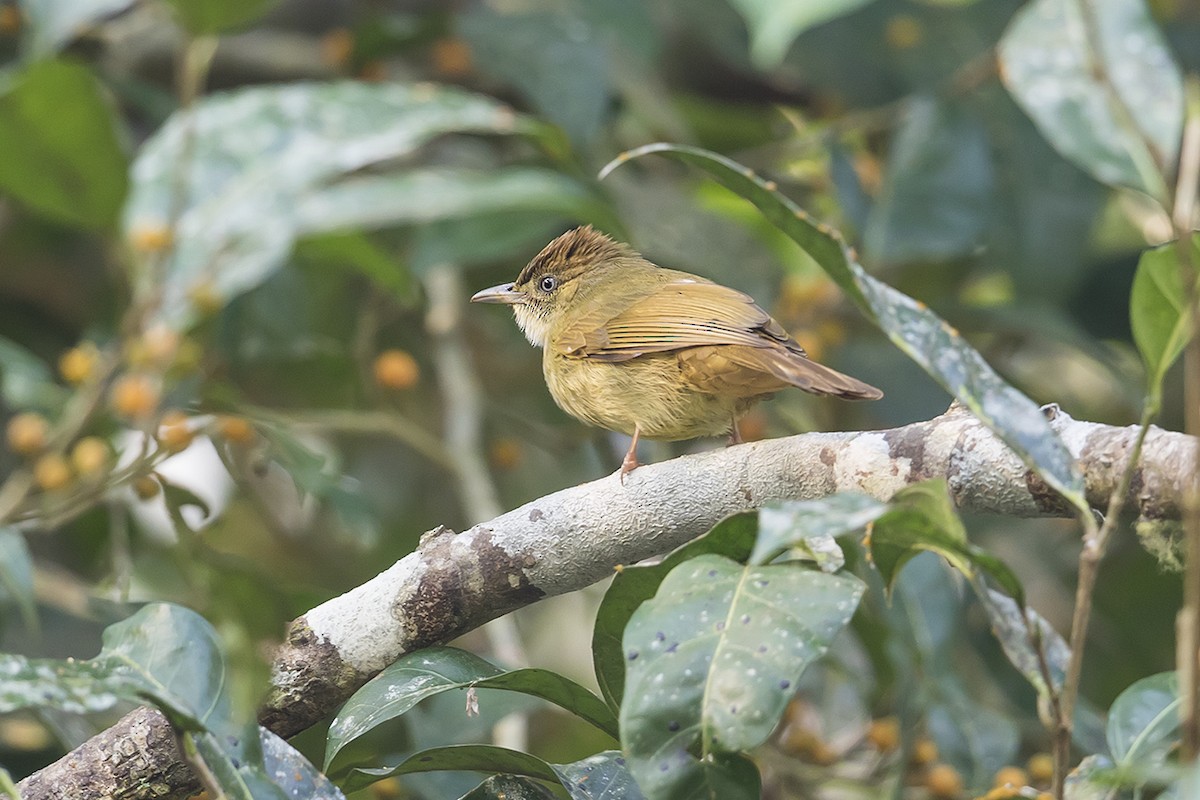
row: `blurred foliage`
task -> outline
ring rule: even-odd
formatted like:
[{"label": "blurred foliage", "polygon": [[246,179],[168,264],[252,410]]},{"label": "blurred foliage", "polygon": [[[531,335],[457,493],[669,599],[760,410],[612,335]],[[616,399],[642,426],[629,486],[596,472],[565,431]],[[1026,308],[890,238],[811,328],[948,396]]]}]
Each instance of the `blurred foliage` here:
[{"label": "blurred foliage", "polygon": [[[1200,10],[1182,0],[526,0],[146,0],[0,0],[0,423],[0,651],[23,681],[0,685],[0,790],[105,727],[133,696],[167,707],[234,796],[271,797],[264,778],[283,763],[310,796],[338,796],[318,770],[325,731],[286,744],[246,735],[231,749],[210,731],[244,723],[266,683],[264,653],[292,617],[376,574],[440,523],[459,529],[511,506],[616,469],[627,442],[583,427],[553,407],[534,352],[507,315],[463,305],[473,290],[507,280],[557,232],[587,221],[630,241],[651,260],[706,275],[755,295],[816,358],[881,386],[887,399],[857,406],[785,392],[742,423],[747,438],[904,424],[943,412],[952,392],[993,424],[1055,487],[1077,494],[1076,478],[1030,402],[1056,402],[1076,418],[1127,425],[1147,406],[1172,430],[1184,425],[1178,354],[1192,331],[1179,258],[1168,216],[1186,76],[1200,70]],[[957,518],[939,487],[925,487],[887,507],[844,496],[803,514],[786,508],[735,518],[655,567],[629,569],[611,584],[516,615],[535,670],[514,670],[455,649],[419,654],[453,676],[402,717],[343,743],[344,775],[388,777],[366,793],[404,797],[589,796],[597,784],[635,798],[665,713],[699,744],[655,797],[703,783],[742,796],[809,797],[836,784],[848,796],[962,797],[987,793],[1002,766],[1024,765],[1024,782],[1044,790],[1047,737],[1036,710],[1060,684],[1075,581],[1075,530],[1064,522]],[[1125,525],[1102,575],[1077,718],[1075,796],[1173,780],[1162,757],[1177,737],[1171,627],[1180,581],[1149,558]],[[687,592],[687,574],[704,566],[731,588],[758,570],[825,587],[818,600],[846,604],[808,644],[830,652],[800,674],[746,693],[761,718],[744,726],[688,699],[623,707],[629,619],[646,642],[699,607],[743,608],[747,597]],[[187,635],[213,644],[176,676],[195,694],[217,675],[227,677],[218,725],[159,683],[154,647]],[[38,702],[39,659],[90,656],[67,683],[92,705]],[[532,719],[528,754],[486,746],[492,726],[511,711]],[[598,170],[620,153],[664,139],[688,166],[642,157],[598,181]],[[602,702],[640,737],[628,765],[614,747]],[[793,614],[755,633],[808,635]],[[717,444],[656,445],[655,460]],[[865,549],[851,531],[878,517],[877,537]],[[463,695],[478,685],[479,718],[463,712]],[[458,643],[496,659],[482,634]],[[1050,662],[1043,669],[1028,634],[1037,629]],[[462,421],[481,424],[479,441],[462,440]],[[795,203],[812,221],[781,225]],[[402,686],[403,662],[377,686]],[[645,658],[631,680],[654,681]]]}]

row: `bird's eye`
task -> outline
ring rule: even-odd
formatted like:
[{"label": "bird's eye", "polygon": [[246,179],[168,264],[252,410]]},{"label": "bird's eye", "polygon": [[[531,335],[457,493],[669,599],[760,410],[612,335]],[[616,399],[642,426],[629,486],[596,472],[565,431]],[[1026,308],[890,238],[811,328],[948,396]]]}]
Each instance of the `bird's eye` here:
[{"label": "bird's eye", "polygon": [[544,292],[549,293],[558,287],[558,281],[556,277],[551,275],[546,275],[539,281],[539,288]]}]

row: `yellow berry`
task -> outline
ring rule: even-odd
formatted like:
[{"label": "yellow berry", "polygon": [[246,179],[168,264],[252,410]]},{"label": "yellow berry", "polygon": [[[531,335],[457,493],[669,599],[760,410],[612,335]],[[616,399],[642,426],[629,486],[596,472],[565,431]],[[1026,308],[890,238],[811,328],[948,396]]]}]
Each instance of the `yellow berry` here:
[{"label": "yellow berry", "polygon": [[911,49],[920,43],[923,37],[923,30],[919,21],[913,16],[906,14],[898,14],[887,21],[885,32],[885,37],[889,45],[896,49],[901,50]]},{"label": "yellow berry", "polygon": [[378,385],[385,388],[399,390],[411,388],[418,382],[420,376],[419,367],[412,355],[402,350],[392,349],[380,353],[374,363],[374,376]]},{"label": "yellow berry", "polygon": [[14,5],[4,5],[0,7],[0,36],[11,36],[17,33],[21,29],[22,19],[20,13]]},{"label": "yellow berry", "polygon": [[6,431],[8,446],[12,451],[21,455],[29,456],[38,453],[46,446],[49,430],[49,425],[46,419],[39,414],[32,412],[24,412],[15,415],[9,420]]},{"label": "yellow berry", "polygon": [[1006,766],[997,771],[994,777],[993,785],[997,787],[1010,786],[1020,788],[1026,786],[1028,782],[1028,775],[1024,770],[1019,767],[1013,766]]},{"label": "yellow berry", "polygon": [[216,429],[218,434],[228,442],[242,445],[251,443],[255,437],[255,430],[251,423],[244,417],[232,416],[223,416],[217,419]]},{"label": "yellow berry", "polygon": [[108,465],[110,454],[109,446],[102,438],[90,436],[79,440],[74,446],[71,453],[71,463],[74,469],[78,474],[86,476],[93,476],[103,471]]},{"label": "yellow berry", "polygon": [[165,413],[161,419],[157,438],[164,449],[171,453],[183,452],[194,440],[194,433],[191,429],[187,415],[177,410],[172,410]]},{"label": "yellow berry", "polygon": [[155,222],[136,225],[130,231],[130,243],[135,251],[144,254],[154,254],[164,251],[172,245],[173,237],[170,229],[161,223]]},{"label": "yellow berry", "polygon": [[490,461],[497,469],[510,470],[518,466],[522,457],[522,447],[519,441],[509,438],[501,438],[493,442],[489,451]]},{"label": "yellow berry", "polygon": [[955,798],[960,795],[964,787],[962,778],[955,768],[946,763],[939,763],[931,766],[925,777],[925,784],[933,796],[940,798]]},{"label": "yellow berry", "polygon": [[1053,759],[1048,753],[1037,753],[1030,757],[1027,764],[1027,770],[1032,780],[1037,783],[1047,783],[1053,778],[1054,764]]},{"label": "yellow berry", "polygon": [[144,475],[135,479],[131,485],[137,497],[144,501],[154,498],[160,492],[160,484],[153,475]]},{"label": "yellow berry", "polygon": [[154,367],[164,367],[172,363],[180,348],[180,338],[179,334],[163,325],[157,325],[129,342],[126,349],[126,358],[130,365],[137,368]]},{"label": "yellow berry", "polygon": [[188,293],[188,297],[196,311],[203,317],[215,315],[224,307],[224,300],[213,285],[209,281],[193,286]]},{"label": "yellow berry", "polygon": [[160,400],[160,390],[156,381],[146,374],[133,373],[122,376],[114,383],[110,395],[110,401],[113,411],[119,415],[135,421],[141,421],[150,417],[157,408]]},{"label": "yellow berry", "polygon": [[900,739],[900,727],[899,720],[893,716],[873,720],[867,730],[866,738],[879,752],[888,752],[893,750],[898,746]]},{"label": "yellow berry", "polygon": [[1006,785],[993,787],[984,795],[983,800],[1011,800],[1020,796],[1020,790],[1011,785],[1007,784]]},{"label": "yellow berry", "polygon": [[472,56],[470,47],[466,41],[460,38],[449,37],[434,41],[431,50],[431,58],[435,71],[444,76],[454,78],[464,76],[472,70]]},{"label": "yellow berry", "polygon": [[937,746],[931,739],[925,738],[921,738],[915,744],[913,750],[911,759],[914,764],[919,765],[929,764],[935,761],[939,755]]},{"label": "yellow berry", "polygon": [[99,360],[98,351],[94,345],[89,342],[67,350],[60,358],[58,364],[60,374],[69,383],[73,385],[81,385],[96,377]]},{"label": "yellow berry", "polygon": [[1035,800],[1055,800],[1054,796],[1049,792],[1043,791],[1036,794]]},{"label": "yellow berry", "polygon": [[51,453],[42,456],[34,464],[33,473],[35,482],[42,490],[53,491],[65,487],[72,480],[72,472],[70,466],[64,458],[58,454]]},{"label": "yellow berry", "polygon": [[325,65],[336,68],[344,67],[349,61],[354,52],[355,42],[353,33],[345,28],[337,28],[324,35],[320,41],[321,60]]}]

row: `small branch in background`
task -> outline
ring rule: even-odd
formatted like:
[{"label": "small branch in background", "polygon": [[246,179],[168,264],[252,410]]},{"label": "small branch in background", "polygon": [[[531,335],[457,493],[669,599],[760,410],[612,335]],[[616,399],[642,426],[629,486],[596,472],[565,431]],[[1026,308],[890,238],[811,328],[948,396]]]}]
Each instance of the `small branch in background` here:
[{"label": "small branch in background", "polygon": [[[432,355],[443,400],[445,445],[453,462],[464,509],[470,522],[474,524],[499,516],[503,510],[484,455],[482,390],[469,358],[469,354],[461,333],[461,312],[467,293],[459,270],[452,266],[439,266],[430,270],[425,279],[425,288],[429,303],[426,325],[432,337]],[[483,628],[495,657],[507,666],[515,668],[529,665],[513,616],[505,615],[492,620]],[[518,750],[527,750],[528,720],[524,714],[514,713],[504,718],[494,727],[493,738],[497,745]]]},{"label": "small branch in background", "polygon": [[[1177,641],[1177,670],[1182,698],[1181,720],[1184,761],[1192,761],[1200,751],[1200,502],[1194,485],[1183,506],[1183,517],[1185,541],[1184,598],[1176,623]],[[1175,197],[1171,217],[1174,237],[1184,285],[1190,294],[1187,300],[1193,324],[1200,319],[1200,297],[1197,292],[1197,268],[1193,256],[1192,235],[1200,176],[1200,80],[1194,76],[1187,81],[1187,114],[1181,145]],[[1200,342],[1194,330],[1184,354],[1184,389],[1185,433],[1200,437]],[[1192,473],[1200,476],[1200,453]]]}]

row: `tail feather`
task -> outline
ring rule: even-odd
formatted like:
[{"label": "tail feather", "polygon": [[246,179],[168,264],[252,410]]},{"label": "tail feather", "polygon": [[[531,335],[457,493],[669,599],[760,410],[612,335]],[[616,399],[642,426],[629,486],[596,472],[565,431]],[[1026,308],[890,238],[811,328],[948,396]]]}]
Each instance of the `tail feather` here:
[{"label": "tail feather", "polygon": [[745,367],[766,372],[783,382],[807,392],[820,395],[830,395],[849,400],[874,400],[883,397],[882,391],[866,383],[797,354],[781,348],[729,347],[727,354],[731,361]]}]

